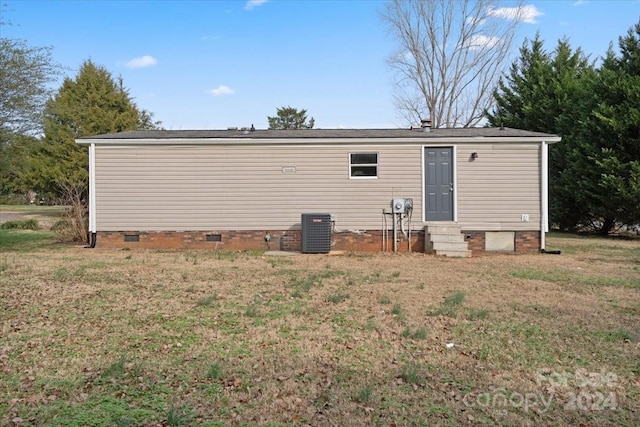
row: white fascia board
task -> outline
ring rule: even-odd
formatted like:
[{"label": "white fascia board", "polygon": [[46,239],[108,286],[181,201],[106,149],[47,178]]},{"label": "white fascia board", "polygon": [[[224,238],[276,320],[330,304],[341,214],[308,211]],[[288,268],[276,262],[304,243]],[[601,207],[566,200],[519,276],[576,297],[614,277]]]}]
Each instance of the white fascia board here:
[{"label": "white fascia board", "polygon": [[123,146],[134,145],[239,145],[325,145],[378,144],[382,145],[399,144],[417,144],[427,146],[460,144],[495,143],[537,143],[546,142],[547,144],[560,142],[561,137],[444,137],[442,138],[308,138],[295,138],[279,139],[265,138],[261,139],[245,138],[178,138],[156,139],[105,139],[97,138],[75,139],[76,143],[82,145],[119,145]]}]

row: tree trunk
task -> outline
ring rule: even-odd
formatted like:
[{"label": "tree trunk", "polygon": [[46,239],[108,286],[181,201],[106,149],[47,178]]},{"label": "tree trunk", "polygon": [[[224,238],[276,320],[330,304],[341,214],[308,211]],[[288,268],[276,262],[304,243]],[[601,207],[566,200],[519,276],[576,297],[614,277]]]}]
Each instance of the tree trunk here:
[{"label": "tree trunk", "polygon": [[602,236],[608,236],[615,224],[615,220],[611,218],[605,218],[602,223],[602,227],[598,230],[598,234]]}]

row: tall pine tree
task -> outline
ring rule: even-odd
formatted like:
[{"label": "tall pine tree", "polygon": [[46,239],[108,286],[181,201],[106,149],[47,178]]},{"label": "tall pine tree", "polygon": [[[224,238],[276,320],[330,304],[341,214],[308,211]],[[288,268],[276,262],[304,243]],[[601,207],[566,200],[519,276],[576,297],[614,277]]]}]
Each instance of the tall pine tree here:
[{"label": "tall pine tree", "polygon": [[554,132],[553,125],[545,112],[549,103],[548,94],[553,76],[551,74],[551,57],[544,49],[543,42],[537,33],[532,41],[526,41],[520,49],[520,56],[511,66],[508,74],[499,80],[498,87],[494,92],[495,107],[493,111],[485,113],[492,126],[503,126],[542,132]]},{"label": "tall pine tree", "polygon": [[87,148],[77,144],[73,141],[79,137],[130,130],[154,128],[160,124],[152,121],[152,114],[137,107],[133,102],[121,79],[114,79],[106,69],[88,60],[83,63],[75,79],[66,78],[54,97],[47,104],[45,109],[44,132],[40,153],[32,180],[35,188],[53,197],[65,197],[70,192],[74,194],[82,194],[85,200],[88,187],[88,159]]},{"label": "tall pine tree", "polygon": [[597,71],[579,49],[573,53],[566,41],[561,41],[552,55],[545,53],[537,36],[530,47],[524,45],[520,56],[494,93],[497,108],[487,115],[491,124],[518,127],[529,130],[552,132],[562,136],[563,141],[550,149],[550,208],[551,220],[562,229],[586,228],[606,235],[622,224],[632,225],[640,223],[640,22],[619,39],[619,56],[610,48]]},{"label": "tall pine tree", "polygon": [[550,147],[549,173],[550,217],[552,223],[563,229],[575,229],[589,215],[587,210],[575,193],[575,177],[568,174],[569,153],[581,144],[577,136],[581,121],[592,107],[593,97],[588,94],[595,74],[593,65],[580,49],[573,51],[567,40],[560,40],[555,50],[551,54],[545,51],[543,42],[538,35],[531,41],[526,41],[520,50],[520,57],[512,64],[509,74],[503,77],[494,93],[496,105],[492,112],[487,112],[489,123],[494,126],[505,126],[535,131],[559,134],[563,139],[561,143]]},{"label": "tall pine tree", "polygon": [[582,141],[587,141],[582,150],[574,150],[571,157],[572,165],[576,170],[587,171],[587,179],[581,180],[579,187],[583,202],[588,208],[591,222],[602,234],[606,234],[620,224],[640,224],[640,22],[619,39],[619,55],[615,54],[612,48],[609,49],[592,87],[592,96],[596,101],[589,115],[583,118],[580,137]]}]

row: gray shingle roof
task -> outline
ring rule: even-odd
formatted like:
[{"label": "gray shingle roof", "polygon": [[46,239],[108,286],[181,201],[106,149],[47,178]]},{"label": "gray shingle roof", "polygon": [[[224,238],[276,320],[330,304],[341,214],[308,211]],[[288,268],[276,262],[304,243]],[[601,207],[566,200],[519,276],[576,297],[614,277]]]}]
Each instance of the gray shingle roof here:
[{"label": "gray shingle roof", "polygon": [[432,129],[428,133],[419,128],[411,129],[399,129],[316,129],[294,130],[258,130],[252,131],[239,129],[229,130],[151,130],[129,131],[85,137],[78,139],[102,139],[106,140],[129,139],[247,139],[285,139],[370,138],[459,138],[482,137],[499,137],[512,138],[516,137],[557,138],[557,135],[506,128],[452,128]]}]

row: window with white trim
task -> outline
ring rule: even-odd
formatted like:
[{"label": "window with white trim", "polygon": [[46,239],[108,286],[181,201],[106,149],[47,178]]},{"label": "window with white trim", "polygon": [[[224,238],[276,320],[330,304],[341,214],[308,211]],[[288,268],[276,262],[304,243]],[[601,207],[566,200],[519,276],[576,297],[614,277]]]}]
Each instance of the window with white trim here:
[{"label": "window with white trim", "polygon": [[378,152],[362,152],[360,153],[350,153],[349,160],[350,178],[359,179],[374,179],[378,177]]}]

